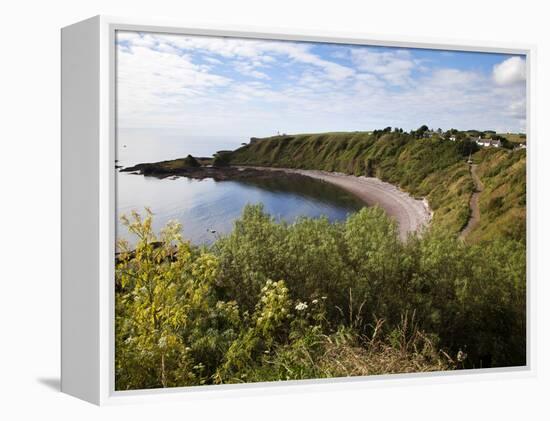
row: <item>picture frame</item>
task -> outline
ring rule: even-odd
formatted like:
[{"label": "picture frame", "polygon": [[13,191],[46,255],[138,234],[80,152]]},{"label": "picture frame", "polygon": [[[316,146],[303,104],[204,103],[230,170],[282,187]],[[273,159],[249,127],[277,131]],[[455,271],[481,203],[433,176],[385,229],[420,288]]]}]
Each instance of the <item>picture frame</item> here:
[{"label": "picture frame", "polygon": [[[516,54],[525,55],[527,68],[526,113],[526,133],[532,147],[530,105],[532,101],[534,76],[532,62],[536,54],[534,45],[501,45],[485,42],[465,44],[452,40],[411,39],[360,34],[326,33],[299,30],[261,29],[227,25],[221,26],[183,24],[176,22],[97,16],[64,28],[61,32],[62,166],[62,239],[61,382],[61,391],[97,405],[257,395],[338,390],[390,386],[396,384],[439,384],[458,381],[478,381],[483,379],[533,376],[536,371],[531,338],[534,288],[529,275],[529,251],[527,255],[527,316],[526,365],[522,367],[463,370],[454,372],[413,373],[341,378],[236,384],[125,391],[115,391],[115,336],[114,327],[115,299],[114,295],[115,279],[116,183],[115,179],[116,95],[115,70],[116,58],[115,31],[137,31],[172,34],[198,35],[359,45]],[[531,244],[529,206],[530,199],[527,195],[527,237],[528,251]],[[527,165],[528,192],[531,171]]]}]

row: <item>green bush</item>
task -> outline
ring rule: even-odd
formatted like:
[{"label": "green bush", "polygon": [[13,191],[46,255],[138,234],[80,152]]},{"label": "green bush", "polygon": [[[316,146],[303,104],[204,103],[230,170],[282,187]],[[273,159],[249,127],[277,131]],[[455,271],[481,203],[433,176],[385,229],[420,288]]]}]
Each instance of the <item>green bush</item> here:
[{"label": "green bush", "polygon": [[378,208],[364,208],[343,222],[330,224],[326,219],[301,218],[294,224],[277,223],[259,206],[247,206],[232,232],[207,249],[193,247],[181,238],[178,224],[169,224],[158,237],[151,230],[151,214],[142,219],[138,214],[122,220],[138,240],[132,251],[124,241],[119,242],[116,269],[116,390],[209,384],[376,374],[467,368],[525,365],[526,304],[525,299],[526,272],[525,244],[507,237],[477,245],[468,245],[448,232],[434,227],[421,237],[412,236],[405,242],[400,242],[395,224]]}]

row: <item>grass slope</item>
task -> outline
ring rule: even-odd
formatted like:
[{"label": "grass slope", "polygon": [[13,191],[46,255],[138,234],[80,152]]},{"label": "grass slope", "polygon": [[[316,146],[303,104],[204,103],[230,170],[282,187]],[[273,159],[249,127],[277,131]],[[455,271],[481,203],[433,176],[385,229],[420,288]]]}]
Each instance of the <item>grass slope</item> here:
[{"label": "grass slope", "polygon": [[485,186],[479,200],[481,219],[479,224],[469,236],[469,240],[475,242],[488,240],[497,236],[502,236],[526,242],[526,150],[522,150],[511,152],[499,149],[484,149],[476,154],[475,160],[479,162],[477,172]]}]

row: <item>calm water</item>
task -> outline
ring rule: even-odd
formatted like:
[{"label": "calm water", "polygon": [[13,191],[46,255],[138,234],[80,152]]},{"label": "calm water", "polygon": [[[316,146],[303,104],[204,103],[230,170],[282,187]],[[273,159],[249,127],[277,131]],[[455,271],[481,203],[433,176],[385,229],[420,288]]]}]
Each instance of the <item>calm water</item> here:
[{"label": "calm water", "polygon": [[[292,222],[300,216],[316,217],[325,216],[331,221],[342,220],[349,214],[361,208],[363,204],[354,196],[339,188],[318,180],[304,178],[298,181],[274,173],[272,178],[252,181],[225,181],[217,182],[211,179],[195,180],[185,178],[161,179],[117,172],[117,212],[119,216],[134,210],[141,212],[148,206],[154,213],[154,229],[157,233],[169,220],[178,220],[183,226],[183,236],[195,244],[211,244],[218,236],[230,233],[234,222],[242,213],[243,207],[247,204],[263,203],[265,210],[277,219]],[[210,156],[215,150],[236,148],[240,139],[222,141],[195,139],[183,141],[178,136],[161,138],[155,137],[153,131],[138,131],[119,136],[118,163],[125,166],[141,162],[151,162],[185,156],[190,153],[196,156]],[[116,234],[133,242],[133,239],[119,221]],[[163,144],[161,149],[153,146]],[[208,231],[216,231],[215,235]]]}]

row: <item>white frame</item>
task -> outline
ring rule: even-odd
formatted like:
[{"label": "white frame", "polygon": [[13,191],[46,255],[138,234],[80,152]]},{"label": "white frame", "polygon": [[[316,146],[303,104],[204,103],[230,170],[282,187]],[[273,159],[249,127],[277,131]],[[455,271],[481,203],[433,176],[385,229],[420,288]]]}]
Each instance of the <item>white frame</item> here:
[{"label": "white frame", "polygon": [[[527,365],[522,367],[467,370],[455,372],[400,374],[362,377],[208,386],[183,387],[164,389],[125,391],[114,391],[114,255],[115,233],[115,94],[115,30],[123,30],[270,39],[375,45],[401,47],[525,54],[527,62],[527,132],[530,156],[536,148],[531,110],[534,76],[535,47],[531,45],[502,45],[492,42],[470,42],[466,45],[453,40],[412,39],[349,33],[321,33],[299,30],[261,29],[241,26],[187,25],[172,22],[97,16],[62,29],[62,354],[61,391],[96,404],[126,403],[253,395],[267,393],[290,393],[401,385],[409,385],[524,377],[536,375],[533,340],[534,284],[530,278],[532,263],[532,246],[533,200],[528,194]],[[528,160],[528,192],[531,184],[532,162]]]}]

